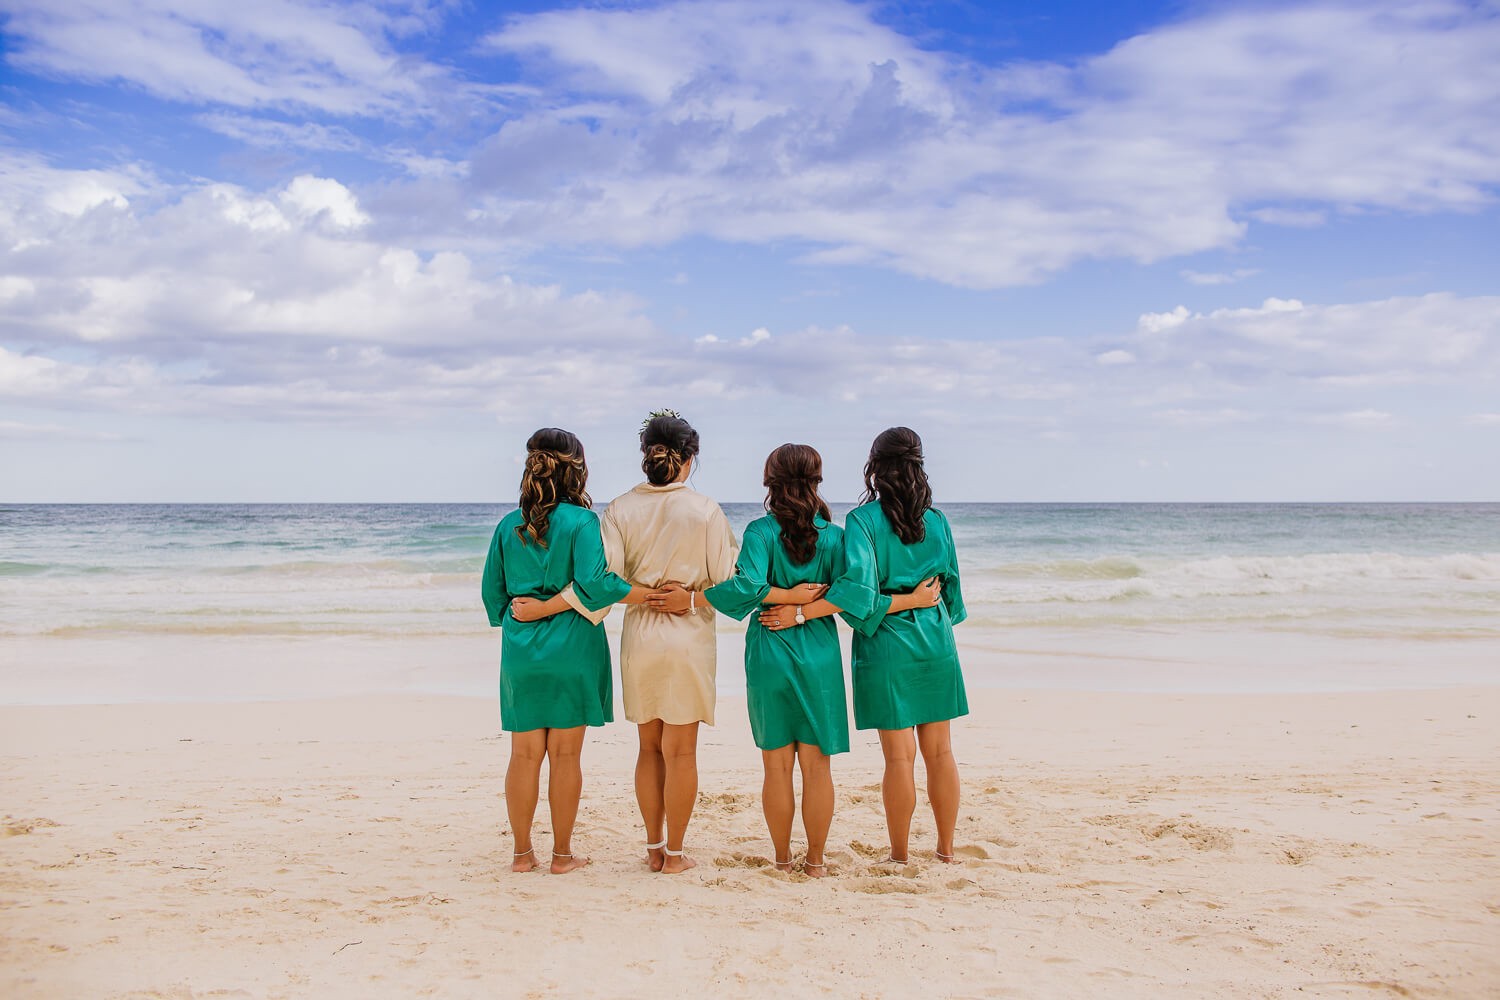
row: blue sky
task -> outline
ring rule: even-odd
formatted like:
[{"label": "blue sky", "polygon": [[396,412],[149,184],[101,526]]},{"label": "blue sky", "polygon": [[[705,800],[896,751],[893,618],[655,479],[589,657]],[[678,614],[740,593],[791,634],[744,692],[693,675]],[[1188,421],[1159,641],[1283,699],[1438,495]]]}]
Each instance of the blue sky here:
[{"label": "blue sky", "polygon": [[923,433],[938,500],[1496,500],[1500,490],[1500,4],[1494,2],[851,4],[834,0],[555,4],[166,0],[0,1],[0,501],[510,500],[525,436],[538,425],[569,426],[588,444],[595,496],[608,497],[637,479],[633,434],[646,410],[673,405],[703,431],[698,487],[724,500],[757,500],[763,456],[783,440],[807,441],[825,453],[829,497],[853,500],[868,440],[894,422]]}]

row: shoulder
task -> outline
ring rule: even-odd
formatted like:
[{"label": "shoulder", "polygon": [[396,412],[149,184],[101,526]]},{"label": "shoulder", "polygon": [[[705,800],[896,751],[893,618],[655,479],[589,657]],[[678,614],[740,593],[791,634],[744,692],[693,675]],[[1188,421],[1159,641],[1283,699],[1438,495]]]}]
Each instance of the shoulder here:
[{"label": "shoulder", "polygon": [[755,537],[780,538],[780,524],[773,515],[767,514],[750,522],[744,530],[744,537],[747,539]]},{"label": "shoulder", "polygon": [[558,505],[554,513],[554,523],[583,526],[595,524],[599,519],[597,514],[591,509],[568,502],[563,502]]},{"label": "shoulder", "polygon": [[874,500],[854,508],[846,515],[845,522],[846,527],[856,525],[869,529],[883,524],[886,520],[884,512],[878,500]]},{"label": "shoulder", "polygon": [[495,532],[497,535],[508,529],[512,529],[524,523],[522,511],[518,508],[504,515],[497,525]]},{"label": "shoulder", "polygon": [[684,498],[681,502],[693,504],[707,511],[716,511],[722,513],[722,508],[713,498],[690,487],[686,486],[672,495]]},{"label": "shoulder", "polygon": [[825,539],[836,542],[841,539],[844,533],[844,529],[840,526],[830,522],[826,522],[818,527],[819,539]]}]

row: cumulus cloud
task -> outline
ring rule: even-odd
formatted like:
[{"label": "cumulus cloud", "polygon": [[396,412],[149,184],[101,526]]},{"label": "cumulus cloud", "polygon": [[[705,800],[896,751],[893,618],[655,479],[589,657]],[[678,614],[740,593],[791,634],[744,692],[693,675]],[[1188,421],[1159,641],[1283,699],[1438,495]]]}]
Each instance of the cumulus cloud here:
[{"label": "cumulus cloud", "polygon": [[[1237,245],[1251,224],[1316,227],[1340,212],[1469,210],[1489,202],[1500,177],[1500,80],[1493,71],[1500,19],[1459,0],[1268,5],[1207,11],[1145,31],[1107,51],[1071,62],[982,64],[926,45],[877,20],[877,7],[838,0],[682,0],[642,6],[588,5],[507,17],[480,44],[497,61],[462,74],[401,43],[439,26],[449,9],[437,0],[181,4],[180,0],[92,0],[52,6],[4,0],[11,67],[71,80],[125,83],[165,99],[207,108],[199,123],[250,145],[361,155],[399,171],[409,187],[364,200],[383,228],[447,240],[496,238],[533,247],[654,247],[695,236],[752,244],[797,243],[807,263],[885,267],[952,285],[986,288],[1037,282],[1084,259],[1151,261]],[[487,103],[483,116],[456,115],[441,137],[408,135],[367,142],[349,123],[377,117],[396,132],[466,95]],[[1184,273],[1193,283],[1224,284],[1246,275]],[[465,137],[494,115],[504,120],[476,144]]]},{"label": "cumulus cloud", "polygon": [[696,233],[741,242],[808,241],[807,261],[885,266],[952,284],[985,287],[1031,282],[1088,257],[1151,260],[1235,244],[1249,219],[1280,225],[1316,225],[1331,211],[1468,209],[1486,202],[1500,177],[1500,81],[1491,69],[1500,23],[1462,3],[1342,4],[1214,12],[1150,31],[1075,65],[977,66],[951,54],[929,51],[874,20],[870,8],[842,3],[712,0],[632,9],[579,8],[514,17],[485,41],[492,50],[523,60],[548,95],[505,124],[472,156],[472,188],[484,197],[484,224],[514,234],[625,245],[662,244]]},{"label": "cumulus cloud", "polygon": [[9,400],[60,406],[109,406],[150,411],[227,409],[269,416],[321,415],[433,405],[492,409],[525,400],[516,390],[543,391],[568,379],[592,393],[609,392],[610,350],[632,350],[657,337],[632,298],[523,282],[503,273],[486,273],[460,251],[425,253],[372,238],[358,197],[334,179],[302,176],[267,192],[224,184],[150,185],[130,173],[111,175],[61,170],[28,160],[0,173],[0,287],[0,344],[0,394]]}]

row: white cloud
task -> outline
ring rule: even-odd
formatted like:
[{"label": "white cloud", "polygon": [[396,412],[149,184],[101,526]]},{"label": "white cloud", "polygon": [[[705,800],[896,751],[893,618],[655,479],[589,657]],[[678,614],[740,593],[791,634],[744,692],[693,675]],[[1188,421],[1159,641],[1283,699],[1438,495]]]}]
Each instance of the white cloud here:
[{"label": "white cloud", "polygon": [[1164,423],[1177,426],[1211,426],[1252,422],[1261,419],[1258,414],[1232,408],[1222,408],[1211,410],[1174,409],[1157,412],[1154,418]]},{"label": "white cloud", "polygon": [[1118,349],[1114,349],[1100,353],[1095,356],[1095,361],[1100,364],[1110,366],[1134,364],[1136,357],[1128,351]]},{"label": "white cloud", "polygon": [[1188,320],[1192,314],[1185,306],[1180,305],[1168,312],[1142,314],[1138,320],[1138,328],[1147,333],[1158,333],[1178,327]]},{"label": "white cloud", "polygon": [[[126,439],[123,435],[110,432],[102,432],[54,424],[38,424],[16,421],[0,420],[0,440],[25,441],[51,441],[118,442]],[[4,348],[0,348],[1,355]]]},{"label": "white cloud", "polygon": [[281,194],[281,202],[306,219],[324,219],[336,229],[357,229],[371,220],[359,207],[357,200],[351,191],[335,180],[304,175],[294,179]]},{"label": "white cloud", "polygon": [[1222,272],[1206,273],[1189,270],[1181,270],[1180,275],[1191,284],[1209,286],[1231,284],[1260,273],[1258,269],[1237,269],[1231,272]]},{"label": "white cloud", "polygon": [[248,108],[293,107],[344,115],[409,114],[427,104],[426,89],[442,74],[432,66],[399,57],[390,40],[432,23],[413,5],[405,13],[379,2],[332,4],[291,0],[189,3],[178,0],[73,0],[59,5],[0,0],[0,11],[7,13],[7,61],[19,68],[52,76],[106,83],[120,80],[170,100]]},{"label": "white cloud", "polygon": [[[1467,210],[1489,202],[1500,177],[1500,81],[1492,70],[1500,21],[1458,0],[1280,5],[1214,10],[1145,31],[1105,52],[1065,63],[978,64],[882,25],[875,6],[831,0],[679,0],[638,7],[588,5],[508,17],[481,47],[504,57],[503,82],[469,79],[400,44],[404,37],[435,29],[447,12],[443,3],[273,1],[248,5],[157,0],[85,0],[56,6],[3,0],[11,67],[66,79],[125,84],[207,109],[199,123],[256,147],[356,153],[401,169],[409,187],[362,199],[385,231],[565,247],[662,245],[693,236],[756,244],[798,242],[808,263],[886,267],[949,284],[984,288],[1035,282],[1085,259],[1155,260],[1237,245],[1249,223],[1313,226],[1341,212]],[[453,129],[394,142],[353,136],[346,121],[362,115],[401,125],[446,115]],[[505,120],[473,149],[432,149],[494,115]],[[1186,272],[1188,281],[1222,284],[1245,276]]]},{"label": "white cloud", "polygon": [[1367,409],[1340,413],[1314,415],[1309,418],[1312,422],[1335,425],[1353,429],[1382,429],[1392,426],[1395,422],[1392,414],[1378,410]]},{"label": "white cloud", "polygon": [[1500,82],[1491,71],[1500,23],[1458,3],[1331,5],[1216,12],[1147,32],[1075,65],[982,67],[927,49],[873,20],[871,9],[843,3],[711,0],[634,9],[576,8],[513,18],[486,44],[525,61],[529,78],[546,81],[542,96],[474,153],[472,180],[485,195],[487,225],[539,239],[636,245],[667,243],[695,233],[740,242],[808,241],[810,262],[884,265],[951,284],[986,287],[1035,281],[1086,257],[1155,260],[1235,244],[1250,218],[1277,224],[1316,225],[1328,211],[1467,209],[1485,202],[1500,177]]},{"label": "white cloud", "polygon": [[1466,422],[1478,426],[1500,426],[1500,413],[1475,413],[1466,418]]},{"label": "white cloud", "polygon": [[1271,225],[1294,228],[1316,228],[1327,222],[1327,212],[1317,210],[1301,210],[1286,208],[1259,208],[1248,213],[1252,219]]}]

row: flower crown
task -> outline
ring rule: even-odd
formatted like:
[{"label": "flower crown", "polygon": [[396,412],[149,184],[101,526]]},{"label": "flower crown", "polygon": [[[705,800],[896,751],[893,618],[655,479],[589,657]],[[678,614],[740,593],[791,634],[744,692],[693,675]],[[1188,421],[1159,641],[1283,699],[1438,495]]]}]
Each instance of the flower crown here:
[{"label": "flower crown", "polygon": [[642,422],[640,431],[643,435],[650,423],[654,419],[660,417],[669,417],[677,419],[683,419],[682,414],[674,409],[668,408],[661,408],[650,412]]}]

